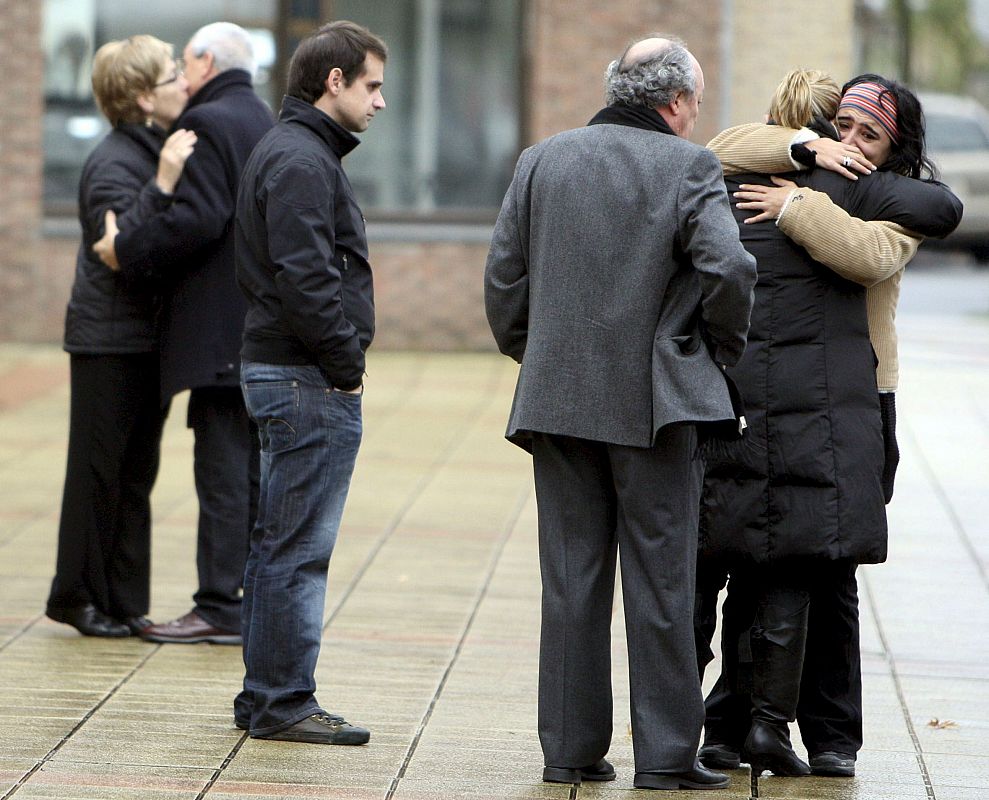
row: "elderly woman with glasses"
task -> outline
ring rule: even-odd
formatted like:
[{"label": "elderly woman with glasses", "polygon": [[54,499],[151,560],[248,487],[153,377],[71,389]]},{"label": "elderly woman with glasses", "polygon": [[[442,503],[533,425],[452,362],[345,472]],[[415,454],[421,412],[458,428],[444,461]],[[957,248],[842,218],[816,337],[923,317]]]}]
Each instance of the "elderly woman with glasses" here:
[{"label": "elderly woman with glasses", "polygon": [[70,421],[67,465],[60,520],[56,572],[47,603],[46,615],[89,636],[122,637],[138,633],[148,622],[150,571],[150,493],[158,470],[160,437],[167,410],[160,405],[156,289],[151,281],[125,277],[106,268],[92,251],[92,244],[101,237],[105,212],[114,210],[121,228],[133,225],[167,205],[195,144],[195,134],[184,130],[166,134],[187,103],[187,84],[180,65],[173,58],[171,45],[145,34],[103,44],[94,57],[92,84],[97,105],[113,127],[86,160],[79,187],[79,218],[83,232],[65,324],[64,349],[70,353]]}]

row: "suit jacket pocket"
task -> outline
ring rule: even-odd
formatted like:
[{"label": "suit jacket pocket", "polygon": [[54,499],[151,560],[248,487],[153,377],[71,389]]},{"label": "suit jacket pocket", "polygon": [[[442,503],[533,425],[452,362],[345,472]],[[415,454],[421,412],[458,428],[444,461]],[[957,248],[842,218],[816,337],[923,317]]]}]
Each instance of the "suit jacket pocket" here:
[{"label": "suit jacket pocket", "polygon": [[698,332],[691,335],[669,336],[658,335],[653,341],[652,368],[653,414],[655,432],[668,424],[689,422],[704,423],[728,421],[734,424],[736,420],[725,374],[714,362]]}]

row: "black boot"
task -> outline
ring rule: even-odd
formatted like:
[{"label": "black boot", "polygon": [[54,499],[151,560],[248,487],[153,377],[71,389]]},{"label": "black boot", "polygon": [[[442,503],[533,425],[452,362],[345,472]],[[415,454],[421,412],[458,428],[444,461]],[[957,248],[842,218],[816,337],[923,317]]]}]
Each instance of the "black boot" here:
[{"label": "black boot", "polygon": [[767,769],[775,775],[795,777],[811,775],[811,768],[795,754],[790,741],[786,724],[774,724],[754,719],[742,750],[741,759],[750,763],[753,773],[760,774]]},{"label": "black boot", "polygon": [[810,767],[795,754],[789,739],[789,723],[795,719],[807,626],[808,592],[768,581],[769,585],[764,587],[755,625],[752,630],[753,675],[752,696],[752,724],[742,749],[742,760],[750,763],[754,777],[767,769],[779,776],[805,776],[811,773]]}]

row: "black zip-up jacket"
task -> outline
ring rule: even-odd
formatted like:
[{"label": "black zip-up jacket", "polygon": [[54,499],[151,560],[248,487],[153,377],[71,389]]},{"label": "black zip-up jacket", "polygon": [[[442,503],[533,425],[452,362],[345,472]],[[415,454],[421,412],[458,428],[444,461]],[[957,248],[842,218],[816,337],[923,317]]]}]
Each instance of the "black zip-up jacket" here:
[{"label": "black zip-up jacket", "polygon": [[102,236],[105,212],[114,209],[121,230],[129,230],[167,206],[172,199],[160,192],[154,182],[159,155],[164,139],[164,131],[135,124],[124,124],[111,131],[88,157],[81,176],[78,198],[82,240],[77,253],[75,277],[66,315],[64,345],[66,351],[78,354],[118,354],[154,352],[158,346],[156,319],[158,304],[157,288],[153,283],[131,280],[127,275],[112,271],[102,263],[92,250],[92,244]]},{"label": "black zip-up jacket", "polygon": [[276,364],[320,366],[332,386],[346,390],[360,386],[365,369],[365,353],[374,335],[373,291],[364,220],[340,160],[360,141],[312,104],[286,96],[277,125],[259,143],[245,167],[238,196],[235,235],[237,279],[249,302],[241,354],[245,360]]}]

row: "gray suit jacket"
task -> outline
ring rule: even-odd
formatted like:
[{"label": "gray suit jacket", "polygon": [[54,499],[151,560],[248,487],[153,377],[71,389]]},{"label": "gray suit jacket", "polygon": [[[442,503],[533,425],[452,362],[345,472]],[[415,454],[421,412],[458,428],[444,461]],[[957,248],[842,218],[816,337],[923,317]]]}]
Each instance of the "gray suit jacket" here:
[{"label": "gray suit jacket", "polygon": [[717,364],[735,364],[744,349],[756,277],[755,262],[739,242],[738,229],[730,211],[719,162],[712,152],[670,134],[613,124],[598,124],[558,134],[522,152],[498,217],[485,270],[485,298],[488,320],[501,351],[522,364],[506,436],[524,448],[532,430],[637,447],[651,447],[660,428],[673,423],[734,419],[723,374]]}]

